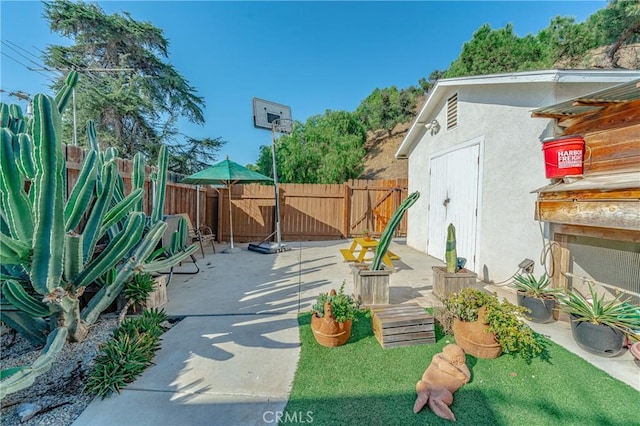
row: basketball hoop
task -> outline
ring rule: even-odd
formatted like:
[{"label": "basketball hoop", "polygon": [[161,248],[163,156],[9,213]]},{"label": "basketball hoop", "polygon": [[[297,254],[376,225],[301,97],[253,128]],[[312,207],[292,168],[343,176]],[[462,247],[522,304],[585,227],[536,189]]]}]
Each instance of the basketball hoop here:
[{"label": "basketball hoop", "polygon": [[274,133],[291,134],[293,130],[293,120],[286,118],[282,118],[272,121],[272,132]]},{"label": "basketball hoop", "polygon": [[268,129],[272,131],[272,144],[271,149],[272,153],[275,205],[275,223],[276,245],[266,248],[261,246],[262,243],[249,245],[250,250],[258,251],[264,253],[272,253],[284,251],[289,249],[286,245],[281,243],[280,215],[279,196],[278,179],[275,148],[276,140],[276,133],[285,134],[291,134],[293,130],[293,122],[291,114],[291,107],[257,98],[253,98],[253,115],[254,127],[259,128]]}]

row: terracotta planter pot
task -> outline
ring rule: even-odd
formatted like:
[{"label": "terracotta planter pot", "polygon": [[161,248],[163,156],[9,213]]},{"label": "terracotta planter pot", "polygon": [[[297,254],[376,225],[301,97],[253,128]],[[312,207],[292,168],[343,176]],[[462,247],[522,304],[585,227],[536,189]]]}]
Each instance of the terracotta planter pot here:
[{"label": "terracotta planter pot", "polygon": [[313,314],[311,320],[311,328],[316,341],[321,345],[327,347],[335,347],[343,345],[349,340],[351,332],[352,322],[351,320],[339,323],[329,318],[320,318]]},{"label": "terracotta planter pot", "polygon": [[556,306],[556,300],[554,299],[530,297],[521,292],[517,292],[517,302],[519,306],[528,308],[531,312],[527,316],[532,322],[541,323],[549,322],[553,320],[553,312]]},{"label": "terracotta planter pot", "polygon": [[493,359],[501,355],[502,351],[500,344],[496,341],[494,333],[486,333],[488,326],[485,322],[484,318],[486,310],[483,306],[478,313],[478,320],[469,322],[454,319],[452,328],[457,345],[463,348],[465,352],[478,358]]}]

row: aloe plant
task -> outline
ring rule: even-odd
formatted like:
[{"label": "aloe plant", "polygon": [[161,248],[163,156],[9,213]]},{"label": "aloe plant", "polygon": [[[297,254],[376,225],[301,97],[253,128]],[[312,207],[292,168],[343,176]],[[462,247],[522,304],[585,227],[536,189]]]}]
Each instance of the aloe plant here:
[{"label": "aloe plant", "polygon": [[395,211],[386,226],[380,238],[378,245],[377,245],[375,254],[370,267],[371,270],[377,270],[381,269],[382,260],[388,249],[391,239],[400,223],[401,220],[406,211],[416,202],[420,195],[418,191],[415,191],[406,198]]},{"label": "aloe plant", "polygon": [[[112,148],[100,152],[93,122],[88,123],[89,147],[77,181],[67,197],[66,168],[61,129],[61,113],[77,80],[76,72],[71,72],[56,99],[39,93],[33,100],[34,120],[25,119],[19,107],[0,104],[0,162],[0,257],[1,303],[0,320],[36,343],[47,343],[40,358],[32,365],[1,372],[0,398],[30,385],[37,376],[46,370],[62,347],[59,341],[81,341],[86,338],[89,327],[114,300],[134,273],[158,271],[177,264],[197,249],[192,245],[160,257],[156,248],[167,226],[162,217],[166,178],[167,150],[164,146],[160,149],[157,171],[154,176],[158,195],[149,218],[139,209],[142,192],[140,177],[144,172],[144,164],[140,159],[134,160],[136,181],[130,194],[124,197],[124,185],[116,167],[117,151]],[[89,284],[97,284],[102,287],[81,311],[79,300]]]},{"label": "aloe plant", "polygon": [[587,300],[583,295],[573,288],[568,294],[559,298],[563,310],[575,317],[578,322],[584,321],[594,324],[603,324],[616,329],[640,339],[638,332],[640,329],[640,309],[622,299],[626,296],[622,293],[609,301],[605,301],[605,294],[598,296],[593,285],[589,282],[589,289],[591,300]]},{"label": "aloe plant", "polygon": [[518,291],[523,293],[527,296],[535,298],[554,298],[558,295],[563,293],[563,289],[551,287],[551,282],[548,276],[544,274],[537,278],[531,273],[525,274],[518,274],[514,277],[514,281],[510,285]]}]

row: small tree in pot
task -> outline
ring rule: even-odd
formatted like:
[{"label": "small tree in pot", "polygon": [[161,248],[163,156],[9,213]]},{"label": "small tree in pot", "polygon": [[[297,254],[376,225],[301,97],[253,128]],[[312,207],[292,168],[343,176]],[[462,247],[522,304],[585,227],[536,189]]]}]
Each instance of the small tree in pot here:
[{"label": "small tree in pot", "polygon": [[553,317],[553,313],[557,303],[557,296],[562,293],[562,289],[551,287],[551,283],[548,276],[544,274],[537,279],[533,274],[529,273],[524,275],[520,274],[516,275],[510,287],[517,289],[517,299],[518,305],[526,308],[531,312],[527,317],[532,321],[538,323],[544,323],[550,321]]}]

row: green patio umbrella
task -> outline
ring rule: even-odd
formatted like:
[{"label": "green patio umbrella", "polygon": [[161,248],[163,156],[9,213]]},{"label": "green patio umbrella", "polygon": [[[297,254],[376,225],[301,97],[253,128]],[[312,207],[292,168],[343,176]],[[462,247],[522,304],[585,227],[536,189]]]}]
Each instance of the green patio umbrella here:
[{"label": "green patio umbrella", "polygon": [[233,228],[231,212],[231,185],[238,183],[245,183],[268,182],[274,179],[248,169],[228,159],[228,156],[225,160],[211,166],[181,180],[181,183],[200,185],[211,184],[209,185],[223,184],[229,187],[230,241],[231,245],[230,247],[232,253],[234,249],[233,234]]}]

